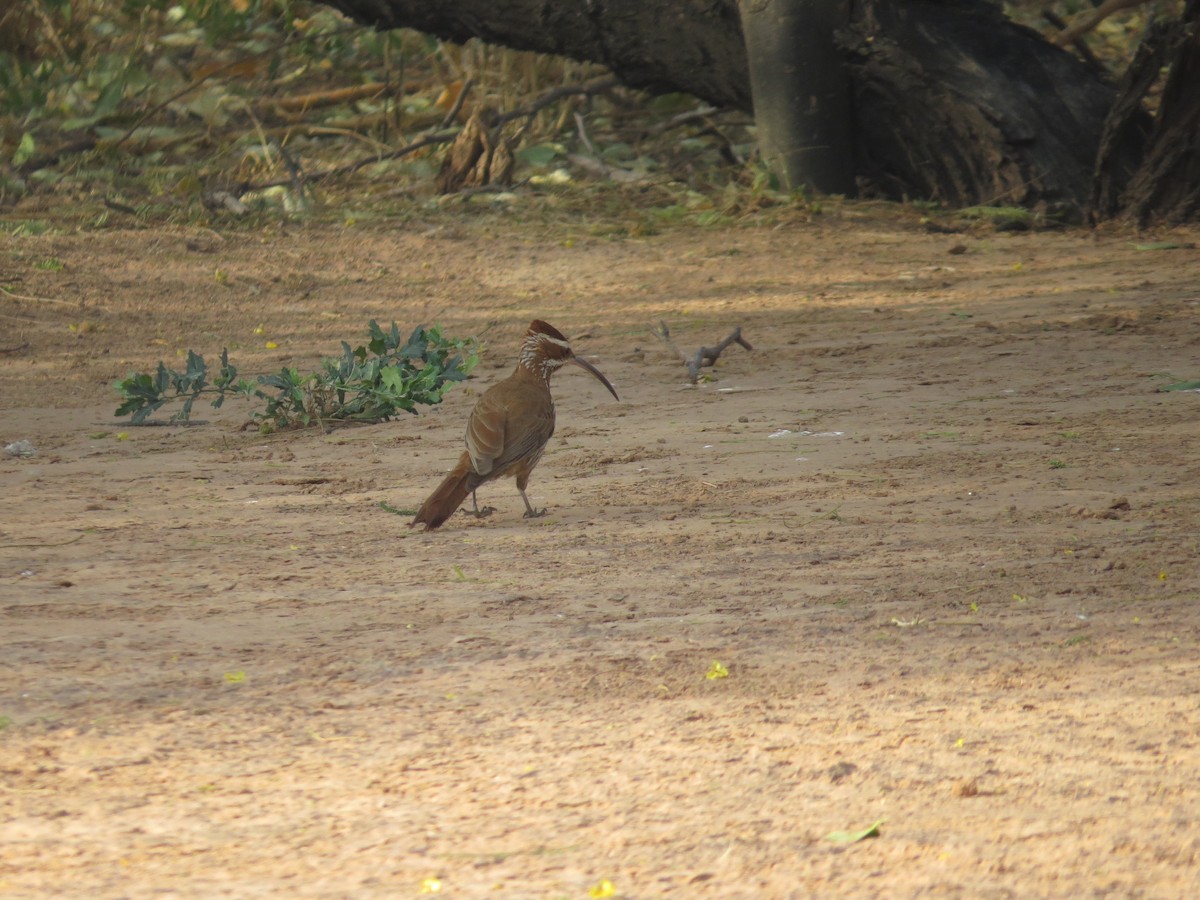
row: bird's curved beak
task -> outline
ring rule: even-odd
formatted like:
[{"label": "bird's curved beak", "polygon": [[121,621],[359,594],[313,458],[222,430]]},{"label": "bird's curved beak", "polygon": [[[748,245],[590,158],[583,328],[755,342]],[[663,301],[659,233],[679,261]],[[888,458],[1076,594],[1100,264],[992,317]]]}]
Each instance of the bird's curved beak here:
[{"label": "bird's curved beak", "polygon": [[619,396],[607,378],[596,368],[591,364],[577,356],[572,355],[569,361],[583,368],[599,380],[619,402]]}]

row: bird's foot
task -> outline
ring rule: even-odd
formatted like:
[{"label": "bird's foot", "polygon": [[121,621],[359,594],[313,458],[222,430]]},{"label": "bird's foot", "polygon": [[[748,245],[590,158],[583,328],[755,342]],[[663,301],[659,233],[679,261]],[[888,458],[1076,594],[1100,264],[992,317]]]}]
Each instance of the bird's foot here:
[{"label": "bird's foot", "polygon": [[539,510],[530,508],[523,514],[523,518],[531,519],[532,518],[539,518],[545,516],[547,512],[546,507]]},{"label": "bird's foot", "polygon": [[496,508],[491,506],[484,506],[484,507],[466,511],[467,514],[479,519],[485,518],[491,516],[496,510]]}]

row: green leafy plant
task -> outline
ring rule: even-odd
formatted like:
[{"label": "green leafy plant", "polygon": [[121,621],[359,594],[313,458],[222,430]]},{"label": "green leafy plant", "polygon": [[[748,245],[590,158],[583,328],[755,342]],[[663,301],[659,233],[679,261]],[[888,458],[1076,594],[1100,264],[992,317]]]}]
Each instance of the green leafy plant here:
[{"label": "green leafy plant", "polygon": [[124,401],[114,415],[131,417],[132,425],[145,424],[149,416],[171,401],[183,400],[180,408],[170,421],[188,421],[195,401],[202,395],[214,395],[210,405],[218,409],[230,395],[265,404],[252,415],[267,428],[290,428],[328,421],[382,422],[403,411],[416,414],[416,406],[438,404],[452,384],[464,380],[478,362],[477,343],[472,339],[454,339],[444,336],[439,328],[418,326],[405,341],[395,323],[386,331],[373,319],[369,324],[370,342],[355,348],[343,341],[341,356],[323,360],[321,370],[303,376],[297,368],[285,367],[275,374],[259,375],[254,381],[242,378],[223,349],[218,370],[211,378],[209,368],[203,357],[189,349],[185,371],[170,370],[161,360],[155,372],[132,373],[113,385]]}]

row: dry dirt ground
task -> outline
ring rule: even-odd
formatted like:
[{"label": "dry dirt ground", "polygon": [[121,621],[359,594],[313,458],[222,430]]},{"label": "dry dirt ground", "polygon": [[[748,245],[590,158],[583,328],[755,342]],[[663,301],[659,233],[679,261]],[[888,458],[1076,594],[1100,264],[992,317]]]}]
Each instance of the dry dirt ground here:
[{"label": "dry dirt ground", "polygon": [[[612,239],[579,225],[522,226],[492,214],[372,227],[303,226],[223,233],[197,228],[5,235],[0,243],[0,440],[31,440],[36,458],[0,457],[0,895],[16,897],[407,897],[1196,896],[1200,889],[1200,394],[1156,389],[1200,374],[1200,231],[934,235],[904,211],[847,206],[816,220]],[[234,403],[195,426],[134,428],[114,417],[113,379],[191,348],[214,357],[225,345],[247,373],[312,363],[363,335],[370,317],[487,335],[484,363],[440,408],[374,427],[258,435]],[[510,371],[519,334],[532,317],[549,319],[615,382],[621,403],[573,367],[555,378],[559,426],[530,488],[549,516],[527,521],[511,481],[481,491],[496,513],[420,534],[379,504],[413,510],[458,455],[466,415],[481,390]],[[688,351],[742,326],[755,351],[732,348],[698,388],[649,330],[664,318]],[[878,836],[847,844],[828,837],[879,823]]]}]

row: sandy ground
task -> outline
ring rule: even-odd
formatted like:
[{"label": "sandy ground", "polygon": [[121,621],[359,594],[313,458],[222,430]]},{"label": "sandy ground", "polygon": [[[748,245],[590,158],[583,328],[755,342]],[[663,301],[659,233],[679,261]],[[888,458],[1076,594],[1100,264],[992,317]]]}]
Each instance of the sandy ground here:
[{"label": "sandy ground", "polygon": [[[31,440],[38,456],[0,459],[0,895],[15,897],[409,897],[1196,896],[1200,891],[1200,394],[1156,390],[1200,375],[1200,231],[1138,236],[1120,232],[932,235],[908,212],[849,205],[817,220],[768,228],[678,229],[641,239],[600,237],[588,226],[522,226],[492,214],[383,227],[292,226],[247,233],[184,228],[7,235],[0,240],[0,441]],[[488,334],[484,363],[439,409],[373,427],[267,435],[241,429],[247,408],[199,409],[197,426],[136,428],[113,418],[112,380],[193,347],[213,359],[225,345],[247,373],[312,363],[362,336],[369,318]],[[558,428],[530,488],[549,516],[527,521],[511,481],[481,491],[496,513],[420,534],[379,504],[413,510],[456,458],[473,399],[512,368],[518,336],[533,317],[547,318],[615,382],[621,403],[575,368],[556,376]],[[755,351],[728,350],[711,381],[694,388],[649,327],[662,318],[689,352],[740,325]],[[878,836],[847,844],[828,837],[879,823]],[[1193,245],[1171,250],[1136,248],[1155,239]]]}]

